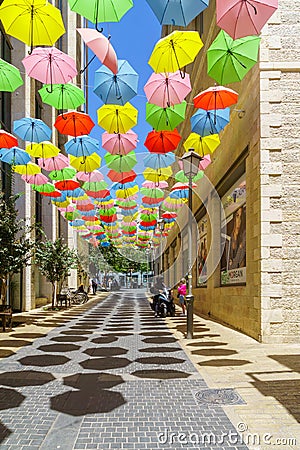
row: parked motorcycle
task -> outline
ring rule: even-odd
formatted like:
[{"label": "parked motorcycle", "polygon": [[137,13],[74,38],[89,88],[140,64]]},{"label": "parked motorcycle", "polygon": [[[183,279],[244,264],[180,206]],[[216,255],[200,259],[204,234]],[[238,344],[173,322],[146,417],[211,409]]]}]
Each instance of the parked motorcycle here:
[{"label": "parked motorcycle", "polygon": [[[156,316],[165,317],[168,315],[172,317],[176,316],[175,315],[175,308],[173,294],[171,289],[167,289],[161,290],[160,290],[153,295],[152,297],[153,301],[151,305],[152,309],[156,312]],[[153,290],[152,293],[154,293]]]}]

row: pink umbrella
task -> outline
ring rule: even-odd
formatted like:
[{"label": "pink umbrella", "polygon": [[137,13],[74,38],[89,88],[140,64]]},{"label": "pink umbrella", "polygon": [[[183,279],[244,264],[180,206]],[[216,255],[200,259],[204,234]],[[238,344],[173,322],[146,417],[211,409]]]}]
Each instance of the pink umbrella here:
[{"label": "pink umbrella", "polygon": [[67,157],[60,153],[57,156],[49,158],[39,158],[38,161],[38,165],[44,169],[44,170],[49,171],[60,170],[69,166],[69,161]]},{"label": "pink umbrella", "polygon": [[94,182],[103,181],[104,177],[103,176],[99,171],[95,170],[93,171],[88,173],[84,172],[81,171],[77,172],[76,177],[78,180],[86,182]]},{"label": "pink umbrella", "polygon": [[28,75],[45,84],[65,84],[72,80],[77,74],[76,64],[73,58],[55,47],[38,47],[33,49],[32,53],[24,58],[22,62]]},{"label": "pink umbrella", "polygon": [[21,177],[26,183],[38,185],[46,184],[49,180],[44,174],[40,173],[33,175],[22,175]]},{"label": "pink umbrella", "polygon": [[226,32],[234,39],[236,39],[251,35],[258,35],[265,24],[272,15],[278,8],[278,0],[226,0],[228,1],[221,0],[217,0],[216,3],[217,25]]},{"label": "pink umbrella", "polygon": [[142,184],[143,187],[152,189],[156,188],[160,188],[163,189],[168,187],[169,186],[167,182],[165,181],[161,181],[157,183],[145,180]]},{"label": "pink umbrella", "polygon": [[[203,170],[203,171],[207,168],[210,163],[211,165],[211,159],[210,155],[205,155],[200,162],[198,168],[200,169],[198,170]],[[183,164],[181,160],[179,158],[178,163],[178,164],[181,170],[183,170]]]},{"label": "pink umbrella", "polygon": [[77,29],[86,45],[91,49],[103,64],[107,67],[116,75],[118,71],[118,67],[117,56],[113,47],[110,43],[109,39],[107,38],[101,33],[94,29],[90,28],[77,28]]},{"label": "pink umbrella", "polygon": [[102,147],[110,153],[114,155],[125,155],[137,147],[138,138],[137,134],[131,130],[126,133],[122,133],[110,134],[105,131],[102,135]]},{"label": "pink umbrella", "polygon": [[172,73],[153,73],[148,80],[144,87],[148,102],[164,108],[177,104],[180,104],[189,93],[191,91],[190,76],[186,73],[184,78],[181,77],[180,71]]}]

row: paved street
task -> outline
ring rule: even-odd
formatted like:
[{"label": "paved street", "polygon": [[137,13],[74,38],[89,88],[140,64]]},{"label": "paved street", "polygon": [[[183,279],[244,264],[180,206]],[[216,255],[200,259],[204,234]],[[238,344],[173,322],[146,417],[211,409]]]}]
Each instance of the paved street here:
[{"label": "paved street", "polygon": [[[40,332],[28,332],[29,326],[22,332],[22,327],[18,327],[4,339],[3,334],[0,343],[2,349],[0,369],[1,449],[64,449],[178,449],[248,449],[242,442],[222,406],[228,403],[244,404],[243,399],[233,390],[211,391],[198,371],[180,345],[177,339],[163,319],[155,319],[143,292],[138,290],[113,293],[103,299],[45,317],[44,313],[36,314],[35,325]],[[181,327],[185,319],[179,316],[172,319],[172,324]],[[15,352],[7,349],[4,354],[6,348],[21,347]]]}]

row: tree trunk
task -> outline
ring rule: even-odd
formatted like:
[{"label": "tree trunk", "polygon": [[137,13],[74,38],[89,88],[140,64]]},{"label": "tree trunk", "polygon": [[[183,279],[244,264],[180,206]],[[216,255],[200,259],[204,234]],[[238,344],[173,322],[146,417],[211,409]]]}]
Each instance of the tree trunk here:
[{"label": "tree trunk", "polygon": [[52,283],[52,308],[53,310],[55,306],[56,294],[56,283],[54,283],[56,282]]},{"label": "tree trunk", "polygon": [[8,276],[2,276],[1,279],[1,289],[0,293],[1,299],[1,304],[4,305],[6,304],[7,285]]}]

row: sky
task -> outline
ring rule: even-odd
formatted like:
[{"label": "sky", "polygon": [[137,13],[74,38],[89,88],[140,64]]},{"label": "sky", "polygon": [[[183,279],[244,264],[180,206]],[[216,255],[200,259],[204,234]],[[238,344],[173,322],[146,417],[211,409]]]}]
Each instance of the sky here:
[{"label": "sky", "polygon": [[[127,60],[134,69],[139,74],[138,95],[129,102],[138,109],[138,124],[132,130],[138,134],[139,141],[136,150],[136,154],[147,151],[143,145],[147,135],[153,129],[145,120],[146,98],[143,87],[154,70],[148,65],[148,61],[155,44],[161,38],[161,25],[145,0],[134,0],[134,6],[123,17],[119,23],[102,24],[106,36],[111,35],[111,43],[115,50],[118,58]],[[95,123],[97,124],[97,109],[103,104],[99,97],[93,94],[94,72],[102,65],[96,57],[89,67],[89,85],[91,88],[89,91],[89,113]],[[105,131],[97,125],[92,130],[91,135],[96,138],[101,140],[101,134]],[[133,169],[138,173],[144,170],[141,154],[138,160],[138,165]],[[101,166],[105,165],[104,159]]]}]

